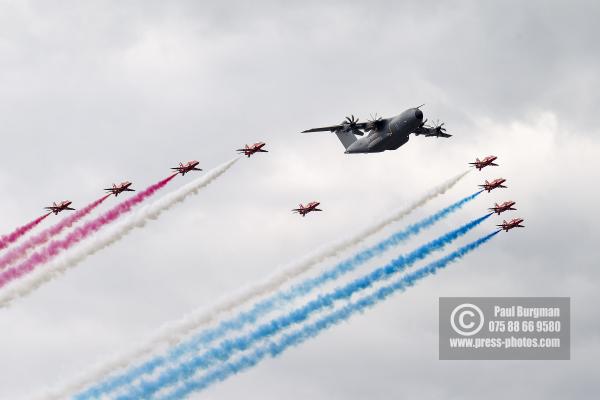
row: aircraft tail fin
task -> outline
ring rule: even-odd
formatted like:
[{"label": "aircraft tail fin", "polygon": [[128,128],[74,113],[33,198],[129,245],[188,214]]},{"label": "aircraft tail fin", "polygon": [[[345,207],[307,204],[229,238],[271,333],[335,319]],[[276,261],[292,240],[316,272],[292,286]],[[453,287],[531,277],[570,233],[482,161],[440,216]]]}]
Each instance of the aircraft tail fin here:
[{"label": "aircraft tail fin", "polygon": [[349,149],[347,148],[354,143],[357,139],[355,135],[353,133],[349,132],[343,132],[339,131],[334,133],[336,134],[336,135],[340,141],[343,145],[345,149]]}]

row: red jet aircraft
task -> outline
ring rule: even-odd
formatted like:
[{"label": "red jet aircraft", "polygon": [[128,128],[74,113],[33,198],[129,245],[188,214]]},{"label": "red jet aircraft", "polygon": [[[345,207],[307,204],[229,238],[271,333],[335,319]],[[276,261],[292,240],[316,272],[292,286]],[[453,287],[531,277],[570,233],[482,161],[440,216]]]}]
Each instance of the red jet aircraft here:
[{"label": "red jet aircraft", "polygon": [[195,160],[193,160],[186,163],[187,164],[180,163],[178,167],[173,167],[170,169],[175,170],[176,170],[184,176],[187,172],[194,171],[201,171],[203,170],[199,168],[195,168],[198,166],[199,162]]},{"label": "red jet aircraft", "polygon": [[491,155],[486,157],[482,160],[480,160],[477,157],[475,162],[468,163],[471,165],[475,166],[475,168],[481,171],[484,167],[489,166],[497,166],[499,165],[493,162],[498,158],[495,156]]},{"label": "red jet aircraft", "polygon": [[252,155],[258,152],[267,152],[269,151],[263,149],[266,143],[262,142],[257,142],[248,147],[247,143],[244,148],[235,150],[238,151],[236,152],[242,153],[248,157],[248,158]]},{"label": "red jet aircraft", "polygon": [[315,211],[321,211],[323,210],[316,208],[321,204],[318,202],[311,202],[304,206],[300,203],[299,208],[291,210],[293,211],[291,212],[295,212],[303,216],[303,217],[310,212]]},{"label": "red jet aircraft", "polygon": [[511,210],[515,210],[517,209],[512,207],[516,204],[514,201],[507,201],[499,205],[497,204],[499,203],[495,203],[494,207],[488,209],[499,215],[503,212],[506,211]]},{"label": "red jet aircraft", "polygon": [[496,225],[502,229],[500,230],[503,230],[507,232],[511,229],[518,227],[524,227],[524,226],[520,224],[525,220],[522,218],[516,218],[509,221],[504,220],[502,224],[498,225]]},{"label": "red jet aircraft", "polygon": [[488,194],[492,190],[496,188],[506,188],[506,186],[502,185],[502,184],[507,181],[503,178],[500,178],[496,179],[491,182],[489,182],[486,180],[484,184],[478,186],[488,191]]},{"label": "red jet aircraft", "polygon": [[64,211],[65,210],[75,210],[74,208],[68,207],[70,206],[72,202],[68,200],[66,200],[58,203],[58,204],[54,201],[52,206],[46,207],[44,209],[48,210],[56,215],[60,212]]},{"label": "red jet aircraft", "polygon": [[132,182],[126,181],[119,184],[120,185],[113,184],[112,188],[108,188],[104,189],[106,191],[117,196],[121,193],[125,191],[136,191],[130,188],[132,184]]}]

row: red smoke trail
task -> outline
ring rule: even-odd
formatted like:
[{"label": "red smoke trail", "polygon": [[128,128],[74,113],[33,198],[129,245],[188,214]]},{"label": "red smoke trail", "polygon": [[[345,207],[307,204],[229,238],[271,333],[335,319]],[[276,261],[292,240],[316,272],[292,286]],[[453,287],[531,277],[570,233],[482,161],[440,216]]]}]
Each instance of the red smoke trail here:
[{"label": "red smoke trail", "polygon": [[0,269],[2,269],[13,262],[26,255],[29,250],[45,243],[53,237],[72,225],[88,214],[111,195],[106,195],[63,219],[58,223],[51,227],[32,237],[22,244],[15,248],[10,250],[0,257]]},{"label": "red smoke trail", "polygon": [[11,281],[32,271],[38,266],[46,262],[64,250],[69,248],[98,230],[105,225],[114,221],[121,215],[130,211],[132,207],[140,203],[152,195],[158,190],[162,188],[178,174],[174,174],[152,185],[98,217],[75,229],[63,239],[53,241],[43,249],[32,254],[28,259],[16,266],[6,270],[0,274],[0,287],[4,286]]},{"label": "red smoke trail", "polygon": [[44,215],[25,225],[18,228],[10,234],[0,237],[0,250],[6,248],[10,244],[14,242],[30,230],[36,226],[47,217],[52,213],[49,213]]}]

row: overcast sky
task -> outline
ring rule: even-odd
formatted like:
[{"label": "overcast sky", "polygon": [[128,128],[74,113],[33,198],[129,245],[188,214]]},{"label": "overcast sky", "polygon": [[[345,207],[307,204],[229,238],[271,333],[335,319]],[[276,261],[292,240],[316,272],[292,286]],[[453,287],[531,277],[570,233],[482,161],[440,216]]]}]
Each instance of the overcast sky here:
[{"label": "overcast sky", "polygon": [[[270,153],[243,160],[206,190],[7,309],[0,310],[0,398],[25,398],[56,382],[69,379],[107,355],[131,347],[162,325],[268,274],[314,248],[335,241],[465,169],[476,156],[498,154],[501,167],[471,173],[455,189],[409,218],[411,222],[468,194],[485,178],[506,177],[509,189],[480,196],[472,204],[401,249],[407,250],[481,214],[495,201],[515,200],[528,228],[500,236],[459,263],[303,345],[193,397],[200,399],[307,399],[417,398],[421,399],[592,398],[600,387],[597,374],[600,356],[599,265],[600,91],[599,2],[362,1],[244,2],[147,1],[69,2],[0,0],[0,233],[39,216],[48,203],[69,198],[78,207],[98,197],[103,187],[127,179],[139,190],[165,176],[177,162],[198,159],[205,170],[230,159],[241,144],[264,140]],[[437,310],[438,296],[508,296],[570,296],[572,300],[572,356],[570,361],[438,361]],[[345,155],[335,135],[300,135],[302,129],[337,123],[350,112],[364,120],[373,112],[388,117],[423,103],[426,118],[444,120],[452,139],[414,137],[398,151],[367,155]],[[288,212],[298,203],[319,199],[325,212],[302,219]],[[491,231],[500,218],[494,217],[469,238]],[[194,177],[178,177],[169,187],[178,187]],[[102,209],[117,203],[111,198]]]}]

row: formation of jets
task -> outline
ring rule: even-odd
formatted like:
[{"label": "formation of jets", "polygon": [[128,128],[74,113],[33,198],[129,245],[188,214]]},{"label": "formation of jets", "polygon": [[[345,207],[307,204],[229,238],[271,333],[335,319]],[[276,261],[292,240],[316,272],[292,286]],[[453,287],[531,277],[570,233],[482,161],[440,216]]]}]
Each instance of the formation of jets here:
[{"label": "formation of jets", "polygon": [[[499,165],[493,162],[497,160],[497,156],[488,156],[480,160],[478,157],[474,162],[468,163],[480,171],[487,166],[497,166]],[[510,201],[506,201],[500,204],[496,203],[489,210],[498,215],[506,211],[517,210],[514,207],[516,202],[511,200]],[[503,178],[498,178],[490,182],[485,180],[484,184],[478,186],[487,191],[488,193],[497,188],[508,188],[503,184],[507,181]],[[500,229],[506,232],[517,227],[523,228],[525,226],[521,224],[524,220],[523,218],[515,218],[508,221],[504,220],[502,224],[497,225]]]},{"label": "formation of jets", "polygon": [[[103,189],[107,192],[117,197],[120,193],[127,192],[131,192],[136,191],[131,188],[132,182],[125,181],[118,184],[113,184],[112,187]],[[69,200],[65,200],[58,203],[54,202],[52,206],[45,207],[45,209],[56,215],[61,212],[67,210],[76,210],[69,206],[73,203]],[[195,160],[184,163],[186,164],[180,163],[179,167],[177,167],[171,169],[176,170],[183,175],[188,172],[193,171],[200,171],[203,169],[197,168],[199,162]]]},{"label": "formation of jets", "polygon": [[[394,117],[385,119],[381,118],[373,118],[367,122],[361,122],[353,116],[347,118],[338,125],[310,129],[302,132],[312,132],[329,131],[335,133],[346,149],[345,153],[370,153],[396,149],[408,141],[409,134],[422,135],[429,137],[451,137],[443,127],[444,123],[434,126],[427,126],[420,107],[409,109]],[[267,143],[257,142],[246,146],[235,150],[248,158],[255,154],[269,152],[263,148]],[[303,217],[312,212],[324,211],[319,208],[320,202],[313,201],[304,205],[300,203],[298,208],[293,209],[292,212],[297,213]],[[468,163],[480,171],[487,166],[498,166],[496,156],[491,155]],[[182,175],[192,171],[202,171],[197,160],[193,160],[170,169]],[[480,187],[488,193],[497,188],[508,188],[504,184],[507,180],[503,178],[497,178],[490,182],[486,180]],[[116,196],[123,192],[135,191],[131,188],[132,182],[125,181],[104,190]],[[506,201],[500,204],[496,203],[489,210],[498,215],[504,212],[516,210],[514,201]],[[73,202],[66,200],[45,208],[55,214],[68,210],[75,210],[69,206]],[[522,226],[523,218],[516,218],[509,221],[504,220],[498,227],[507,232],[511,229]],[[358,140],[356,135],[363,136],[367,131],[369,135]]]}]

